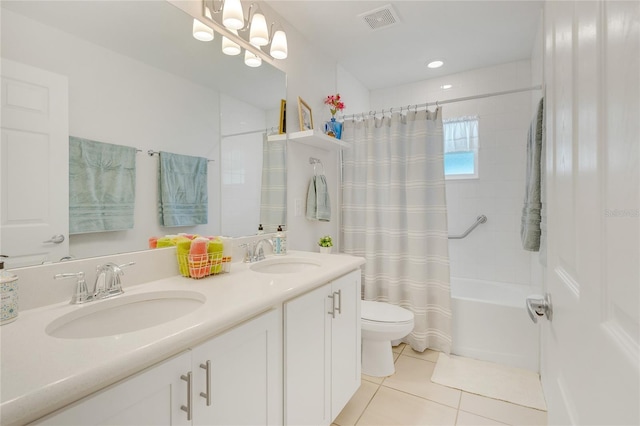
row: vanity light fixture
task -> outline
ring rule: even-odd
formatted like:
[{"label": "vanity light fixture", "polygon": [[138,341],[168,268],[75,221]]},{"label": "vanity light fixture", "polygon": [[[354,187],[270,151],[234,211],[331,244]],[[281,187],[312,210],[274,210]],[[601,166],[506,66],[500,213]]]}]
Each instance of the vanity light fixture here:
[{"label": "vanity light fixture", "polygon": [[203,23],[198,20],[194,18],[193,23],[193,37],[198,40],[207,42],[214,39],[214,31]]},{"label": "vanity light fixture", "polygon": [[278,29],[274,34],[271,42],[270,55],[276,59],[285,59],[288,55],[288,48],[286,34],[283,29]]},{"label": "vanity light fixture", "polygon": [[245,65],[249,66],[250,67],[257,67],[261,66],[263,60],[256,55],[248,50],[245,50],[245,54],[244,59]]},{"label": "vanity light fixture", "polygon": [[251,20],[251,24],[249,29],[250,33],[249,40],[252,45],[260,47],[269,44],[269,35],[265,16],[259,9],[255,11]]},{"label": "vanity light fixture", "polygon": [[[288,55],[288,47],[286,34],[281,25],[273,22],[268,26],[266,17],[257,3],[251,3],[245,20],[244,11],[240,0],[203,0],[205,17],[211,21],[215,28],[222,29],[221,27],[241,40],[249,43],[257,49],[275,59],[286,59]],[[242,51],[242,43],[238,43],[230,34],[224,34],[222,41],[222,52],[228,55],[239,55]],[[253,52],[245,52],[245,63],[249,66],[260,66],[262,62],[260,55]],[[240,32],[247,32],[248,29],[248,39],[240,35]],[[195,21],[194,23],[194,38],[195,36]]]},{"label": "vanity light fixture", "polygon": [[[239,55],[242,50],[240,46],[236,43],[224,35],[222,38],[222,50],[224,54],[232,56]],[[237,36],[238,35],[237,30],[232,29],[231,32]]]},{"label": "vanity light fixture", "polygon": [[[222,23],[226,28],[234,30],[238,30],[242,29],[245,25],[244,14],[242,6],[240,0],[224,0],[222,4]],[[216,12],[219,13],[220,9]]]},{"label": "vanity light fixture", "polygon": [[[214,30],[197,19],[194,18],[193,23],[193,28],[192,33],[194,38],[198,40],[206,42],[210,41],[214,39]],[[207,18],[212,19],[211,13],[208,7],[205,7],[205,15]]]}]

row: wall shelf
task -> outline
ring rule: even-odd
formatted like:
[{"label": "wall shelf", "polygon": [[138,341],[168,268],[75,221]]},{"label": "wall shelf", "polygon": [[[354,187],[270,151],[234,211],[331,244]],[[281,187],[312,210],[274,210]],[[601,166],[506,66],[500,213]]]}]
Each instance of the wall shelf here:
[{"label": "wall shelf", "polygon": [[335,138],[325,135],[321,130],[313,129],[315,130],[310,130],[288,133],[288,139],[296,143],[300,143],[329,151],[337,151],[343,149],[347,149],[351,148],[351,144]]},{"label": "wall shelf", "polygon": [[275,134],[273,135],[268,135],[267,137],[267,141],[271,142],[280,141],[285,141],[287,136],[286,134]]}]

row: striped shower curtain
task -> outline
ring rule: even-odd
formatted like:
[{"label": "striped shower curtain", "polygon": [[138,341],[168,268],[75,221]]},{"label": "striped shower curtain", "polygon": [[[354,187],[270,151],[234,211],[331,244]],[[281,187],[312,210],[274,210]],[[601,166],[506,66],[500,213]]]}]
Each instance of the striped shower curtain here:
[{"label": "striped shower curtain", "polygon": [[409,309],[415,314],[415,329],[403,340],[420,353],[427,348],[449,353],[451,346],[451,320],[448,245],[443,153],[443,130],[441,108],[434,112],[422,111],[403,114],[396,113],[382,119],[371,118],[361,121],[348,121],[344,123],[343,140],[352,144],[352,148],[343,151],[343,177],[342,238],[345,253],[366,257],[363,275],[364,299],[369,300],[384,301]]}]

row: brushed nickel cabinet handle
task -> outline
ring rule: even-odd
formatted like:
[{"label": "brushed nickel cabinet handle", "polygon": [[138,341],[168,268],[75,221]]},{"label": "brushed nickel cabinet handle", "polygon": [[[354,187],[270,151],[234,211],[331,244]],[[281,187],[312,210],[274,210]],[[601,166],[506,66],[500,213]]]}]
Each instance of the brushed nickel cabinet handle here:
[{"label": "brushed nickel cabinet handle", "polygon": [[187,413],[187,419],[189,422],[192,418],[192,403],[191,399],[192,391],[192,372],[190,371],[185,375],[181,375],[181,379],[187,382],[187,405],[185,406],[183,405],[179,408]]},{"label": "brushed nickel cabinet handle", "polygon": [[331,315],[333,319],[334,317],[335,319],[335,312],[336,314],[335,307],[335,300],[334,295],[335,293],[332,294],[327,296],[328,298],[332,299],[332,304],[331,311],[326,312]]},{"label": "brushed nickel cabinet handle", "polygon": [[204,369],[205,370],[206,378],[206,392],[200,392],[200,396],[206,399],[206,405],[209,406],[211,405],[211,379],[210,375],[211,361],[207,360],[205,364],[200,364],[200,368]]}]

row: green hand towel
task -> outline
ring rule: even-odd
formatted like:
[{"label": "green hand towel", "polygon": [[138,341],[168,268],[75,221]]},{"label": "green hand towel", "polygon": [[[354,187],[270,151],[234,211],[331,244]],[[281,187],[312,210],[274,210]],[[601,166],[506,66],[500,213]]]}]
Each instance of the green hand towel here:
[{"label": "green hand towel", "polygon": [[132,229],[134,224],[134,210],[136,169],[135,158],[136,148],[103,143],[71,136],[69,142],[69,224],[70,234],[75,234]]},{"label": "green hand towel", "polygon": [[324,221],[329,222],[331,218],[331,211],[329,195],[325,175],[319,175],[312,178],[309,185],[307,197],[307,204],[306,219],[313,220]]},{"label": "green hand towel", "polygon": [[166,227],[189,226],[207,224],[208,220],[207,160],[205,158],[160,152],[160,159],[158,171],[159,189],[159,224]]}]

